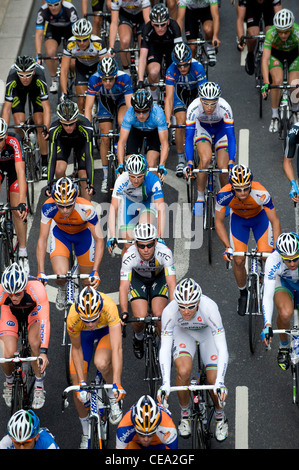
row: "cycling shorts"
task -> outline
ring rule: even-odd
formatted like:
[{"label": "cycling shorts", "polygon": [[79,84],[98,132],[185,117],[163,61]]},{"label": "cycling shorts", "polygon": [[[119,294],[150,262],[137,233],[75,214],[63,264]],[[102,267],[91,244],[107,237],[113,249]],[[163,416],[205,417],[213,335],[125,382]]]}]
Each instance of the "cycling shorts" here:
[{"label": "cycling shorts", "polygon": [[62,27],[62,26],[58,27],[48,23],[45,35],[45,40],[51,39],[55,40],[59,46],[62,40],[63,39],[68,40],[68,38],[72,37],[72,25]]},{"label": "cycling shorts", "polygon": [[211,11],[210,10],[210,6],[204,8],[190,9],[186,7],[185,22],[185,32],[187,40],[198,38],[199,24],[208,21],[212,21]]},{"label": "cycling shorts", "polygon": [[67,162],[71,154],[72,150],[74,150],[74,157],[78,164],[78,170],[86,170],[86,153],[85,155],[87,144],[86,140],[82,139],[78,139],[78,141],[74,147],[73,140],[68,141],[67,139],[63,139],[57,138],[57,148],[56,161],[62,161]]},{"label": "cycling shorts", "polygon": [[295,294],[296,305],[299,305],[299,282],[295,283],[290,280],[280,276],[276,277],[275,293],[276,293],[280,291],[284,291],[288,292],[288,293],[293,300]]},{"label": "cycling shorts", "polygon": [[149,64],[153,62],[157,62],[161,64],[162,64],[163,59],[163,55],[165,55],[166,69],[172,64],[172,53],[174,45],[175,44],[164,44],[161,42],[159,46],[159,48],[157,45],[150,43],[148,49],[147,64]]},{"label": "cycling shorts", "polygon": [[[107,326],[105,327],[88,331],[82,331],[80,337],[83,354],[84,366],[84,372],[86,373],[88,372],[93,355],[94,351],[94,344],[96,344],[96,350],[102,349],[106,349],[111,350],[110,340],[109,335],[109,327]],[[75,375],[76,373],[75,367],[73,362],[72,355],[70,355],[70,371],[71,375]]]},{"label": "cycling shorts", "polygon": [[94,262],[95,242],[89,228],[75,234],[71,234],[64,231],[59,228],[54,221],[52,223],[50,237],[50,258],[57,256],[63,256],[69,258],[73,244],[79,266],[92,267]]},{"label": "cycling shorts", "polygon": [[33,114],[39,112],[43,112],[42,102],[40,98],[40,91],[38,88],[30,90],[30,95],[29,90],[27,91],[25,86],[23,89],[17,89],[17,95],[15,95],[12,104],[12,114],[19,113],[25,113],[26,102],[27,100],[27,95],[32,106],[32,110]]},{"label": "cycling shorts", "polygon": [[286,59],[288,63],[288,71],[291,72],[299,72],[299,62],[298,49],[296,46],[296,48],[288,52],[278,51],[276,49],[273,56],[273,49],[272,47],[271,55],[269,63],[269,70],[276,67],[283,69],[283,63],[284,59]]},{"label": "cycling shorts", "polygon": [[113,122],[114,118],[118,114],[120,107],[126,105],[125,98],[124,94],[120,99],[116,100],[115,100],[111,97],[105,95],[99,94],[98,115],[98,121],[101,122]]},{"label": "cycling shorts", "polygon": [[132,301],[138,299],[151,300],[155,297],[163,297],[168,298],[168,287],[166,281],[164,269],[157,275],[153,278],[146,278],[141,276],[133,270],[132,275],[129,294],[129,300]]},{"label": "cycling shorts", "polygon": [[103,11],[104,4],[104,0],[91,0],[92,11],[95,12]]},{"label": "cycling shorts", "polygon": [[78,60],[76,60],[76,71],[75,82],[75,86],[85,86],[87,87],[90,76],[94,74],[97,70],[97,63],[93,65],[88,66],[84,64]]},{"label": "cycling shorts", "polygon": [[175,86],[175,87],[173,103],[173,108],[174,114],[182,111],[186,112],[188,107],[198,96],[198,88],[195,88],[191,90],[188,90],[184,89],[178,85]]},{"label": "cycling shorts", "polygon": [[131,201],[124,196],[122,196],[122,200],[120,204],[119,213],[119,223],[120,231],[124,231],[133,230],[139,219],[142,213],[152,213],[155,218],[156,216],[156,210],[155,206],[151,202],[151,197],[139,203]]},{"label": "cycling shorts", "polygon": [[208,141],[212,145],[214,135],[215,149],[217,151],[223,149],[228,150],[228,141],[226,133],[225,126],[221,126],[217,125],[213,126],[196,121],[195,142],[196,143]]},{"label": "cycling shorts", "polygon": [[136,30],[138,36],[142,33],[142,27],[144,23],[143,15],[142,11],[139,13],[135,15],[129,13],[121,7],[119,10],[119,25],[117,26],[122,26],[120,25],[124,24],[128,25],[132,30],[134,27],[135,24],[136,26]]},{"label": "cycling shorts", "polygon": [[7,183],[9,188],[9,192],[19,193],[19,185],[18,183],[14,160],[9,160],[5,162],[0,162],[0,181],[1,185],[4,180],[3,172],[7,172]]},{"label": "cycling shorts", "polygon": [[250,232],[252,230],[259,251],[262,252],[264,251],[273,252],[273,235],[272,226],[268,218],[264,209],[262,209],[256,216],[249,218],[243,218],[233,212],[231,213],[230,228],[230,239],[231,247],[233,247],[234,251],[247,251],[247,249]]},{"label": "cycling shorts", "polygon": [[145,137],[146,138],[146,142],[144,146],[146,148],[146,152],[150,150],[160,152],[161,145],[159,136],[158,129],[156,128],[150,131],[145,131],[141,129],[138,129],[132,126],[128,137],[126,147],[126,151],[127,155],[136,154],[141,153]]},{"label": "cycling shorts", "polygon": [[203,363],[207,370],[217,370],[218,354],[211,328],[207,327],[200,330],[188,330],[175,325],[173,332],[173,358],[174,362],[178,358],[188,356],[194,358],[197,348],[197,341],[200,346],[200,352]]}]

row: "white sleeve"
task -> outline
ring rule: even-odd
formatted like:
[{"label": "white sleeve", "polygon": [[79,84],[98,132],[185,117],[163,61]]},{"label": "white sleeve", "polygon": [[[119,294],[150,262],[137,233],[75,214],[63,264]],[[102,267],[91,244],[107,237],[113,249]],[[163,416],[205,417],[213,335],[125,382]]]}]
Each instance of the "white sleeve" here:
[{"label": "white sleeve", "polygon": [[262,308],[264,320],[264,326],[268,323],[272,325],[272,318],[274,306],[274,302],[275,286],[276,284],[275,279],[268,279],[265,275],[264,282],[264,290],[263,295]]},{"label": "white sleeve", "polygon": [[171,367],[172,357],[173,333],[174,323],[173,318],[175,313],[171,307],[172,307],[174,301],[173,301],[163,310],[161,320],[161,344],[159,354],[159,359],[162,377],[162,383],[170,386]]},{"label": "white sleeve", "polygon": [[218,382],[224,383],[225,376],[228,365],[229,356],[228,351],[225,333],[224,334],[224,331],[219,334],[216,334],[214,337],[215,344],[218,352],[217,375],[216,380],[216,382],[220,383]]}]

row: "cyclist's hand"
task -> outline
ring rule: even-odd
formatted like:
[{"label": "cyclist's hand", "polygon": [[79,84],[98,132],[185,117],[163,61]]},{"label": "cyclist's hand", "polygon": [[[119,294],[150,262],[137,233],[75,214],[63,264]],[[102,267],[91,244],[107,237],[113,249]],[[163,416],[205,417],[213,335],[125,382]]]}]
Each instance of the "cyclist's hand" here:
[{"label": "cyclist's hand", "polygon": [[167,401],[170,394],[170,384],[162,384],[158,390],[157,395],[157,399],[158,403],[163,404],[164,399],[166,401]]},{"label": "cyclist's hand", "polygon": [[265,83],[261,88],[261,93],[264,99],[266,99],[268,97],[269,89],[269,83]]},{"label": "cyclist's hand", "polygon": [[224,406],[226,397],[228,393],[228,391],[226,387],[223,382],[220,382],[216,381],[213,391],[215,395],[219,395],[218,396],[219,405],[222,407]]},{"label": "cyclist's hand", "polygon": [[107,245],[108,252],[111,254],[114,248],[117,244],[117,241],[115,237],[111,237],[107,242],[106,247]]},{"label": "cyclist's hand", "polygon": [[27,217],[28,213],[28,209],[25,203],[19,203],[17,207],[18,207],[18,216],[24,221]]},{"label": "cyclist's hand", "polygon": [[[80,389],[76,391],[76,395],[79,400],[83,403],[86,408],[88,408],[90,405],[90,399],[89,392],[85,390],[80,390]],[[80,387],[86,385],[86,381],[82,381],[78,383]]]},{"label": "cyclist's hand", "polygon": [[48,280],[44,272],[41,272],[37,274],[37,279],[45,285],[46,283],[47,285]]},{"label": "cyclist's hand", "polygon": [[127,324],[127,319],[128,321],[129,316],[128,312],[124,312],[120,314],[120,317],[122,326],[123,326]]},{"label": "cyclist's hand", "polygon": [[187,166],[184,168],[183,173],[185,178],[187,179],[191,176],[193,169],[193,162],[187,162]]},{"label": "cyclist's hand", "polygon": [[144,81],[143,80],[139,80],[138,83],[137,88],[139,89],[144,88]]},{"label": "cyclist's hand", "polygon": [[120,383],[114,383],[112,389],[117,403],[118,402],[124,399],[126,394],[126,392]]},{"label": "cyclist's hand", "polygon": [[272,342],[273,332],[271,325],[269,325],[269,324],[265,326],[261,333],[261,338],[263,343],[268,347],[271,342]]},{"label": "cyclist's hand", "polygon": [[115,57],[115,51],[113,47],[110,47],[107,51],[108,55],[109,53],[111,57]]},{"label": "cyclist's hand", "polygon": [[233,253],[233,249],[230,247],[226,247],[225,251],[223,252],[223,256],[222,254],[224,260],[228,262],[231,262]]},{"label": "cyclist's hand", "polygon": [[124,166],[125,165],[121,164],[116,168],[115,173],[118,175],[122,174],[124,170]]},{"label": "cyclist's hand", "polygon": [[38,362],[39,369],[41,373],[43,373],[48,365],[49,365],[49,361],[47,356],[48,355],[44,353],[40,353],[39,357],[40,356],[42,360],[41,363]]},{"label": "cyclist's hand", "polygon": [[293,180],[290,182],[291,186],[291,191],[289,193],[290,198],[295,202],[299,202],[299,189],[296,181],[294,180]]},{"label": "cyclist's hand", "polygon": [[96,289],[100,283],[100,277],[98,271],[94,270],[90,273],[89,277],[89,281],[91,286]]},{"label": "cyclist's hand", "polygon": [[166,171],[165,166],[160,164],[158,167],[158,171],[159,177],[162,183],[164,181],[165,177],[166,173],[167,175],[167,169]]}]

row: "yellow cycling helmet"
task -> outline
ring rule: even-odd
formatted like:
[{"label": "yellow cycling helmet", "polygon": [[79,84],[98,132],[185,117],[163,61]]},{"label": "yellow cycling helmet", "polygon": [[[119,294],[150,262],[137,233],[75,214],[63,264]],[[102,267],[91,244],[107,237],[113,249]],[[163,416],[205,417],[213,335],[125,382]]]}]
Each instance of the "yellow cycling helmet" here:
[{"label": "yellow cycling helmet", "polygon": [[251,170],[247,167],[241,164],[239,165],[235,165],[232,169],[229,175],[229,181],[232,186],[237,188],[241,187],[248,186],[251,184],[253,177]]},{"label": "yellow cycling helmet", "polygon": [[65,177],[61,177],[63,178],[58,179],[53,188],[51,193],[52,197],[57,204],[64,205],[70,205],[75,202],[75,200],[78,195],[78,188],[76,184],[72,182],[71,178]]},{"label": "yellow cycling helmet", "polygon": [[92,322],[98,319],[102,310],[103,306],[103,299],[99,292],[92,287],[88,286],[83,288],[79,295],[75,304],[75,308],[79,315],[81,319],[86,322]]}]

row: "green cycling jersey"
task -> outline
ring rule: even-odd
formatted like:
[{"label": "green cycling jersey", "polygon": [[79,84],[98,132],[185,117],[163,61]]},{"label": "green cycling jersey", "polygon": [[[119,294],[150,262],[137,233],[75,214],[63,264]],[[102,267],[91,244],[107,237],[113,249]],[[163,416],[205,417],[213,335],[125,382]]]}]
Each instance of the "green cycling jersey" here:
[{"label": "green cycling jersey", "polygon": [[282,52],[288,52],[294,49],[299,46],[299,25],[294,23],[292,31],[290,35],[286,41],[281,40],[275,26],[272,26],[267,32],[265,37],[264,46],[265,49],[272,50],[272,48]]}]

